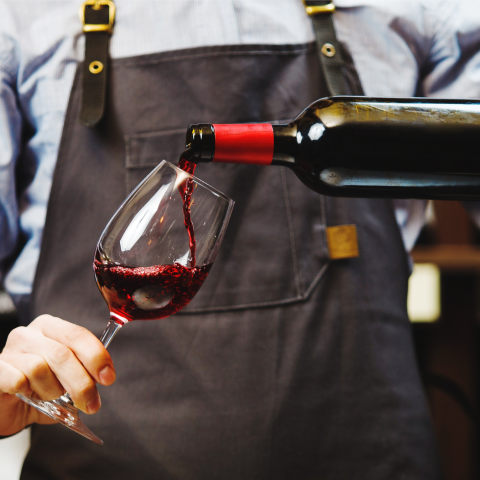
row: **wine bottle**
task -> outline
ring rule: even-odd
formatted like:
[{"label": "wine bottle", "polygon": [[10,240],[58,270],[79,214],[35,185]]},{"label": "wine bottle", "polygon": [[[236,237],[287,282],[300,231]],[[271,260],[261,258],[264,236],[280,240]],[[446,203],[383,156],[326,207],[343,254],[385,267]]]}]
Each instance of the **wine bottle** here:
[{"label": "wine bottle", "polygon": [[303,183],[313,190],[325,195],[348,197],[414,198],[433,199],[456,199],[471,200],[480,198],[480,102],[464,100],[445,100],[425,98],[376,98],[340,96],[321,99],[310,105],[291,122],[283,124],[196,124],[189,127],[186,138],[186,149],[181,158],[193,164],[201,162],[223,162],[262,165],[278,165],[291,168]]}]

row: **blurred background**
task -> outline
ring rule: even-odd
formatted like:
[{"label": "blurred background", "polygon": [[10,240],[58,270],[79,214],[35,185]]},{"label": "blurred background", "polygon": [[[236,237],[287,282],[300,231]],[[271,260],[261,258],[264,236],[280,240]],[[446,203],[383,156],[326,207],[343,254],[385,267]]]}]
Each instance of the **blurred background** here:
[{"label": "blurred background", "polygon": [[480,373],[479,369],[480,293],[480,233],[464,208],[459,202],[435,201],[429,204],[427,222],[412,253],[415,264],[414,274],[410,277],[408,306],[413,328],[419,368],[423,378],[438,441],[440,453],[446,480],[471,480],[480,478],[479,437],[479,427],[478,422]]},{"label": "blurred background", "polygon": [[[435,201],[429,204],[427,222],[412,253],[415,264],[409,284],[408,308],[414,337],[419,368],[423,379],[438,442],[443,467],[446,480],[475,480],[480,478],[480,470],[478,413],[480,409],[479,387],[480,383],[479,355],[480,327],[480,233],[461,204],[457,202]],[[29,430],[0,441],[0,480],[15,480],[19,478],[21,466],[29,447]],[[11,329],[19,324],[11,299],[0,288],[0,344],[2,348]]]}]

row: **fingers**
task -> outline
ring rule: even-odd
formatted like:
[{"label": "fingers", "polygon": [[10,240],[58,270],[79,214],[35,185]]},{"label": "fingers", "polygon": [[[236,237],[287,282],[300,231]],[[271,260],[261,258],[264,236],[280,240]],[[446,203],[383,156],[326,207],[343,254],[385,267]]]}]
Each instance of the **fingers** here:
[{"label": "fingers", "polygon": [[0,430],[2,435],[13,435],[32,423],[52,424],[56,422],[40,412],[26,404],[15,396],[16,392],[29,396],[32,394],[28,379],[22,371],[18,369],[9,362],[4,360],[5,354],[0,359]]},{"label": "fingers", "polygon": [[[39,355],[29,354],[7,354],[2,354],[3,364],[8,366],[2,372],[2,377],[11,379],[10,383],[12,387],[7,390],[0,385],[0,389],[4,392],[10,394],[23,393],[27,395],[31,394],[32,390],[43,400],[52,400],[57,398],[63,394],[65,390],[52,371],[43,357]],[[10,368],[10,372],[6,372],[7,368]],[[16,370],[15,374],[11,370]],[[19,381],[15,382],[16,378]]]},{"label": "fingers", "polygon": [[88,330],[56,318],[45,315],[38,318],[27,328],[17,328],[11,332],[1,358],[20,373],[10,374],[9,387],[11,392],[17,381],[20,385],[22,373],[30,388],[42,399],[53,399],[68,391],[77,407],[88,413],[95,413],[100,407],[100,398],[95,385],[95,381],[109,386],[115,379],[115,373],[110,356],[99,340]]},{"label": "fingers", "polygon": [[70,349],[64,345],[43,335],[39,330],[31,328],[13,330],[13,344],[17,353],[11,353],[10,347],[2,355],[8,363],[15,362],[14,366],[22,371],[27,378],[32,389],[41,397],[45,395],[50,397],[50,392],[58,390],[58,382],[62,385],[60,396],[64,390],[69,392],[76,406],[87,413],[95,413],[91,407],[95,407],[98,394],[93,378]]},{"label": "fingers", "polygon": [[9,363],[0,359],[0,392],[12,395],[19,393],[26,395],[30,395],[32,391],[29,385],[26,375]]},{"label": "fingers", "polygon": [[115,380],[115,372],[111,358],[107,351],[103,346],[98,338],[94,336],[91,332],[84,328],[55,317],[44,315],[37,318],[31,325],[32,328],[37,329],[46,337],[51,339],[69,348],[85,367],[91,376],[99,383],[106,386],[111,385]]}]

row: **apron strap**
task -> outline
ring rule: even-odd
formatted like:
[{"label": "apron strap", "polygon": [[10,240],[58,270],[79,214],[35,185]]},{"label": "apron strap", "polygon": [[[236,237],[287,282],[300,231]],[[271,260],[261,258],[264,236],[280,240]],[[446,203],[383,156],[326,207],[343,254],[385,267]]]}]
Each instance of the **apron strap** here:
[{"label": "apron strap", "polygon": [[87,0],[80,8],[79,15],[83,25],[83,31],[85,35],[85,59],[83,64],[82,97],[81,110],[79,121],[83,126],[94,127],[103,117],[105,106],[107,82],[107,69],[109,57],[109,41],[112,33],[115,16],[115,4],[110,0]]},{"label": "apron strap", "polygon": [[[109,40],[112,33],[115,16],[115,6],[112,0],[88,0],[81,5],[79,13],[85,35],[85,58],[83,66],[82,95],[81,113],[79,119],[80,123],[87,127],[93,127],[102,119],[105,107],[107,78],[107,70],[109,54]],[[318,53],[329,91],[331,95],[345,95],[346,91],[343,76],[342,68],[344,64],[335,31],[332,14],[336,10],[332,0],[304,0],[305,7],[308,15],[312,18],[317,45]]]},{"label": "apron strap", "polygon": [[305,7],[307,13],[312,19],[316,40],[318,53],[320,61],[330,94],[334,96],[339,95],[345,95],[346,91],[342,69],[344,64],[341,53],[340,45],[337,39],[333,22],[333,13],[335,9],[333,1],[327,0],[304,0]]}]

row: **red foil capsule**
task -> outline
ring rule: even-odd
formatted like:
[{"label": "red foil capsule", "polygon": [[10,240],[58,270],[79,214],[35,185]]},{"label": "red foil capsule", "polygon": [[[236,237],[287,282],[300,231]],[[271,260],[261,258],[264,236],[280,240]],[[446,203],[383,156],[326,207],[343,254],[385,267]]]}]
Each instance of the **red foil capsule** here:
[{"label": "red foil capsule", "polygon": [[272,125],[268,124],[214,124],[215,138],[215,152],[212,162],[240,163],[262,165],[270,165],[273,159],[274,143],[274,137]]}]

